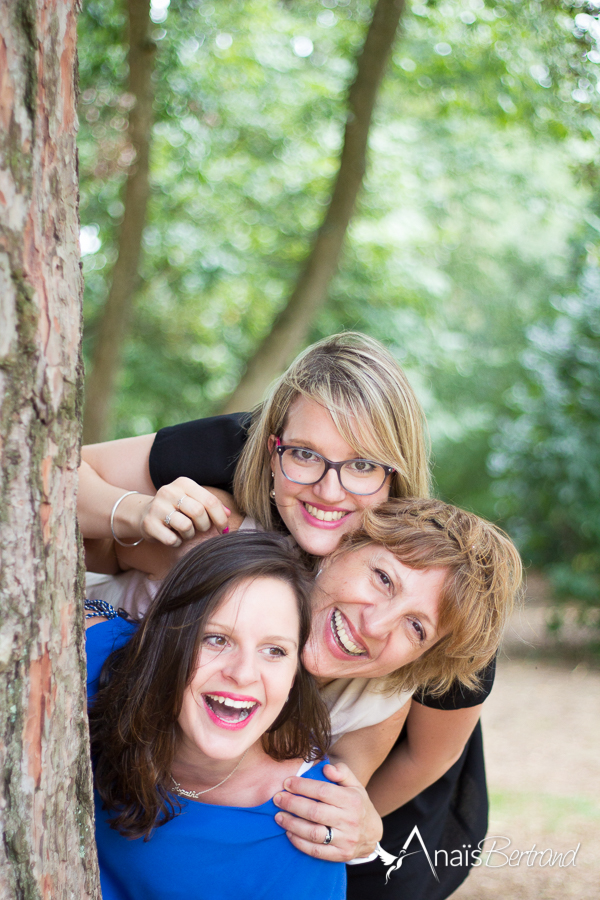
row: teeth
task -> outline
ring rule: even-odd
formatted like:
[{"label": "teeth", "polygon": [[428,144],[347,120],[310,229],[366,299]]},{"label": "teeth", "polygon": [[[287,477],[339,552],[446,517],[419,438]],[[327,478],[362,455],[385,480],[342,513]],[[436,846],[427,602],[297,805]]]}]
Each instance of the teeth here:
[{"label": "teeth", "polygon": [[238,709],[251,709],[257,704],[252,701],[234,700],[230,698],[219,695],[206,694],[210,699],[223,705]]},{"label": "teeth", "polygon": [[332,624],[333,624],[336,636],[344,649],[349,653],[353,655],[364,655],[365,651],[358,647],[346,632],[340,612],[336,610],[332,618]]},{"label": "teeth", "polygon": [[349,513],[342,511],[325,511],[317,508],[307,503],[303,503],[310,515],[322,521],[338,521],[346,516]]}]

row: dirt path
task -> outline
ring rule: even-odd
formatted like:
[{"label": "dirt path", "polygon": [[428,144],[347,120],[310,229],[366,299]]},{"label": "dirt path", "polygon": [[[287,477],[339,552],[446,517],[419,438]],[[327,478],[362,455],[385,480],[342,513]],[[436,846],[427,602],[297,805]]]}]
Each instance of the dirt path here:
[{"label": "dirt path", "polygon": [[519,615],[501,660],[493,692],[484,707],[483,726],[491,804],[489,835],[504,836],[512,841],[508,850],[550,850],[564,852],[580,846],[573,866],[539,865],[544,859],[523,856],[519,865],[508,866],[497,852],[490,857],[489,864],[474,869],[464,885],[452,896],[452,900],[596,900],[600,897],[600,672],[582,664],[555,663],[533,659],[517,659],[523,649],[520,638],[524,633],[529,643],[525,653],[532,654],[544,615],[535,601],[528,613]]}]

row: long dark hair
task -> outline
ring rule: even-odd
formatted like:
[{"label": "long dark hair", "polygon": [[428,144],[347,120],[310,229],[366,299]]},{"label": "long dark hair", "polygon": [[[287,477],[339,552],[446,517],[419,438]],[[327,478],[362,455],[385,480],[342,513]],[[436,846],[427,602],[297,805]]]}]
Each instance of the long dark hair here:
[{"label": "long dark hair", "polygon": [[140,626],[128,644],[109,655],[102,670],[99,690],[90,709],[90,727],[96,786],[106,808],[116,812],[110,824],[124,836],[149,838],[153,828],[172,819],[182,807],[168,791],[172,764],[179,739],[178,720],[186,688],[194,674],[205,623],[233,589],[244,580],[262,577],[277,578],[291,587],[297,597],[300,625],[297,673],[286,705],[262,740],[265,751],[275,760],[321,758],[330,746],[329,716],[312,677],[304,668],[299,657],[310,633],[310,575],[287,539],[273,533],[241,532],[223,537],[217,537],[197,546],[179,561],[168,576]]}]

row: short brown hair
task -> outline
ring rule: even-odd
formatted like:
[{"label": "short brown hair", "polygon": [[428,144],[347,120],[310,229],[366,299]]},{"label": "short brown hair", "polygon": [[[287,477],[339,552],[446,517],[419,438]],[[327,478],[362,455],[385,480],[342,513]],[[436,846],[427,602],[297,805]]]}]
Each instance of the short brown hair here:
[{"label": "short brown hair", "polygon": [[300,655],[310,633],[310,577],[296,552],[281,535],[245,531],[212,539],[195,547],[175,565],[131,640],[108,657],[101,672],[100,689],[90,709],[90,733],[96,785],[105,807],[116,812],[110,825],[125,836],[149,838],[153,828],[172,819],[181,807],[169,792],[172,765],[179,738],[178,720],[186,688],[194,674],[205,623],[233,589],[243,581],[263,577],[280,579],[296,594],[300,623],[297,673],[286,705],[262,740],[265,751],[274,759],[317,758],[325,754],[329,744],[329,716],[312,676],[304,669]]},{"label": "short brown hair", "polygon": [[234,496],[241,509],[269,530],[280,525],[269,495],[271,488],[271,458],[267,447],[270,434],[280,436],[285,426],[290,406],[299,396],[313,400],[327,409],[344,440],[361,456],[395,468],[390,484],[390,497],[426,497],[429,493],[429,474],[424,415],[414,392],[399,364],[381,343],[361,333],[347,332],[328,337],[307,348],[275,383],[265,401],[255,409],[248,439],[236,468],[234,479]]},{"label": "short brown hair", "polygon": [[365,510],[359,529],[345,536],[334,555],[344,554],[374,543],[391,552],[404,564],[415,569],[446,568],[448,572],[442,588],[439,627],[449,632],[417,660],[390,674],[386,680],[386,688],[393,690],[421,687],[438,696],[457,683],[467,688],[477,688],[480,683],[477,674],[492,660],[498,649],[503,630],[511,612],[522,582],[522,566],[519,554],[509,537],[496,526],[473,514],[435,499],[394,499]]}]

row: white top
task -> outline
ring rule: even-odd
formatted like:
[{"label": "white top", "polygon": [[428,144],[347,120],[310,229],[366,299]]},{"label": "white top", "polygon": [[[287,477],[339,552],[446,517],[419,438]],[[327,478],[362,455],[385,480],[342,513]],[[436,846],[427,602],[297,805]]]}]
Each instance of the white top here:
[{"label": "white top", "polygon": [[402,708],[412,696],[413,690],[390,693],[383,692],[385,678],[354,678],[352,679],[335,679],[319,691],[330,713],[332,741],[333,744],[346,733],[380,723]]},{"label": "white top", "polygon": [[86,598],[104,600],[116,609],[123,608],[135,619],[141,618],[156,595],[162,583],[160,580],[152,580],[145,574],[135,569],[115,575],[109,575],[86,572]]}]

